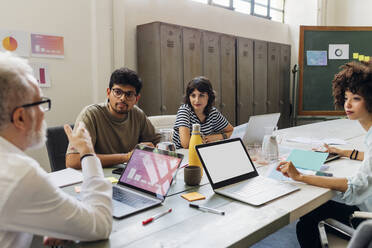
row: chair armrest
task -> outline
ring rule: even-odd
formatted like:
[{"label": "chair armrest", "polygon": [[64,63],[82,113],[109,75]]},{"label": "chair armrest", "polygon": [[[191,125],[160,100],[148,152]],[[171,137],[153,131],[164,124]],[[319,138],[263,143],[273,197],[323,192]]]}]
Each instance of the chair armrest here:
[{"label": "chair armrest", "polygon": [[372,219],[372,213],[370,212],[355,211],[351,216],[351,218],[357,218],[368,219]]},{"label": "chair armrest", "polygon": [[320,221],[318,224],[319,235],[322,248],[327,248],[329,247],[328,240],[325,230],[324,223],[324,221]]},{"label": "chair armrest", "polygon": [[327,237],[325,229],[325,225],[349,237],[352,237],[355,231],[352,227],[346,225],[336,220],[330,218],[323,221],[320,221],[318,224],[318,228],[320,237],[320,241],[323,248],[328,248],[329,246]]},{"label": "chair armrest", "polygon": [[326,219],[325,222],[326,225],[332,228],[349,237],[352,237],[355,231],[353,228],[338,221],[333,219]]},{"label": "chair armrest", "polygon": [[371,234],[372,230],[372,220],[369,220],[362,222],[358,227],[355,233],[355,234],[348,244],[348,248],[352,248],[371,247],[372,245],[372,238]]}]

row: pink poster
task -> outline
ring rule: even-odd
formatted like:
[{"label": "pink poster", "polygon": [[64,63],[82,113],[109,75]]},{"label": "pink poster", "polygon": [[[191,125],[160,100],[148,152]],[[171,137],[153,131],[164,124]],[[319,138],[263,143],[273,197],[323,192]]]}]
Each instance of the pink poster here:
[{"label": "pink poster", "polygon": [[64,37],[60,36],[47,35],[37,34],[31,34],[31,40],[32,56],[35,57],[39,57],[60,58],[64,58]]}]

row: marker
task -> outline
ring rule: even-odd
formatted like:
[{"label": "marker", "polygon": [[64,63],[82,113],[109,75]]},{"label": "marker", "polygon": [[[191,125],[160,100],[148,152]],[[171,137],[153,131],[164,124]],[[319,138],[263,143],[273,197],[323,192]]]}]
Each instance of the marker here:
[{"label": "marker", "polygon": [[162,213],[160,213],[154,216],[149,218],[149,219],[142,221],[142,224],[145,225],[165,215],[173,211],[172,210],[171,208],[166,211]]},{"label": "marker", "polygon": [[226,212],[215,209],[203,206],[202,206],[195,204],[190,203],[189,205],[190,207],[200,209],[205,210],[212,213],[223,215],[225,215],[225,213]]}]

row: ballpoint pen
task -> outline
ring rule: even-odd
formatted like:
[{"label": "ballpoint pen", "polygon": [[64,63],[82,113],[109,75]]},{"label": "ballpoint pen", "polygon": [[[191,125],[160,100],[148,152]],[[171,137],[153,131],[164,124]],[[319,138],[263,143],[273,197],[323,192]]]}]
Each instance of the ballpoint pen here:
[{"label": "ballpoint pen", "polygon": [[143,225],[145,225],[167,214],[168,213],[172,212],[172,209],[171,208],[166,211],[158,214],[143,221],[142,222]]},{"label": "ballpoint pen", "polygon": [[199,205],[190,203],[189,205],[190,207],[200,209],[205,210],[212,213],[218,214],[225,215],[225,213],[226,212],[215,209]]}]

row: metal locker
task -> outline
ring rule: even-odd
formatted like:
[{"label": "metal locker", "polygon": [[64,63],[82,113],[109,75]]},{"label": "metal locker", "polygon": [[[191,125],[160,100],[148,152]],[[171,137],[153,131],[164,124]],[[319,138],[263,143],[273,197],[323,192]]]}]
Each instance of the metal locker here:
[{"label": "metal locker", "polygon": [[249,116],[253,115],[253,57],[253,40],[245,38],[238,37],[237,40],[237,103],[237,125],[239,125],[248,122]]},{"label": "metal locker", "polygon": [[254,115],[264,114],[267,113],[267,104],[266,106],[267,100],[267,46],[268,48],[267,42],[263,41],[254,41],[254,104]]},{"label": "metal locker", "polygon": [[290,67],[291,49],[291,45],[281,45],[280,60],[280,75],[279,86],[280,84],[279,98],[281,117],[279,121],[279,128],[286,128],[290,126],[290,116],[291,112],[290,105]]},{"label": "metal locker", "polygon": [[280,112],[279,97],[279,91],[280,69],[280,58],[281,46],[276,43],[268,43],[268,64],[267,71],[268,69],[267,82],[267,113],[276,113]]},{"label": "metal locker", "polygon": [[235,46],[235,38],[231,36],[221,35],[220,39],[221,49],[220,54],[221,52],[221,112],[228,120],[231,124],[235,126],[236,122],[236,94],[235,71],[235,61],[236,57],[235,52],[236,51]]},{"label": "metal locker", "polygon": [[221,98],[220,65],[220,40],[219,42],[220,35],[216,33],[208,32],[204,31],[202,37],[203,41],[203,75],[207,77],[210,81],[212,85],[213,89],[216,93],[215,106],[216,108],[220,109]]},{"label": "metal locker", "polygon": [[[142,97],[139,101],[139,105],[142,110],[148,115],[161,115],[161,98],[160,75],[160,23],[151,23],[149,24],[141,25],[137,26],[137,62],[138,74],[142,80],[143,86],[141,93]],[[151,101],[147,100],[151,98]]]},{"label": "metal locker", "polygon": [[184,89],[186,89],[187,85],[192,78],[203,75],[202,71],[202,34],[200,30],[188,28],[182,28],[183,52],[183,79]]},{"label": "metal locker", "polygon": [[182,57],[181,32],[181,27],[173,25],[161,23],[160,28],[160,59],[161,69],[161,96],[162,100],[161,113],[164,114],[176,114],[180,104],[180,99],[182,99],[183,93],[183,81],[182,72],[183,68]]}]

